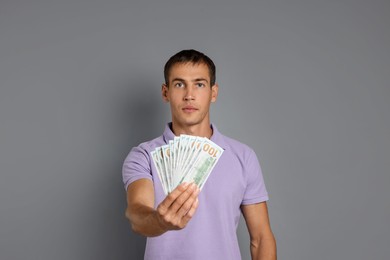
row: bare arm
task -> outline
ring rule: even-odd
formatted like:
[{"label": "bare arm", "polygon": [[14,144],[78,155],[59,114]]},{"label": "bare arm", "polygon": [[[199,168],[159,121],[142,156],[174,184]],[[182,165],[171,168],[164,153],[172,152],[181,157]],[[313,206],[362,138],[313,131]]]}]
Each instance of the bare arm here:
[{"label": "bare arm", "polygon": [[268,211],[266,201],[261,203],[241,206],[241,209],[246,222],[246,223],[250,237],[250,244],[251,255],[253,260],[276,260],[276,242],[273,234],[271,229],[268,215]]},{"label": "bare arm", "polygon": [[158,205],[157,209],[154,209],[154,190],[152,181],[148,179],[141,179],[130,184],[127,190],[127,201],[128,205],[126,211],[126,217],[130,220],[133,231],[145,236],[158,236],[169,230],[176,230],[184,228],[194,214],[198,205],[198,198],[199,190],[195,184],[181,184],[174,190]]}]

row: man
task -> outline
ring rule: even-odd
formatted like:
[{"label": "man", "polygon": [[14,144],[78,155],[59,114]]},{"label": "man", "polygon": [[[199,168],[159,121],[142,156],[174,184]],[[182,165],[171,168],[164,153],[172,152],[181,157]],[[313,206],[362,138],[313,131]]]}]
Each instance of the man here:
[{"label": "man", "polygon": [[[163,135],[155,139],[141,144],[131,150],[123,165],[123,179],[127,192],[128,205],[126,215],[134,231],[147,237],[145,259],[153,260],[157,259],[216,260],[241,259],[236,233],[241,211],[246,222],[250,236],[250,247],[252,259],[272,260],[276,259],[276,243],[270,227],[266,202],[268,198],[261,171],[256,155],[249,147],[223,135],[210,122],[209,108],[211,103],[217,100],[218,86],[215,82],[215,66],[212,60],[204,54],[194,50],[184,50],[171,57],[166,64],[164,70],[165,82],[162,86],[162,99],[170,104],[172,122],[167,125]],[[155,148],[166,144],[180,134],[206,137],[224,149],[223,153],[201,191],[194,183],[182,183],[166,196],[151,157],[151,153]]]}]

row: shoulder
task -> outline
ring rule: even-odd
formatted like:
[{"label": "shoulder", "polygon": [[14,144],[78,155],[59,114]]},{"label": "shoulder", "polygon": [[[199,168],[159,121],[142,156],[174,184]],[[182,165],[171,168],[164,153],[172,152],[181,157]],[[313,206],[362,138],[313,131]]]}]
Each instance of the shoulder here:
[{"label": "shoulder", "polygon": [[132,147],[125,160],[125,163],[130,161],[137,160],[149,160],[150,155],[153,150],[157,147],[161,146],[165,144],[164,141],[163,136],[159,136],[151,140],[143,142],[136,146]]},{"label": "shoulder", "polygon": [[141,149],[146,151],[150,151],[155,149],[157,147],[165,144],[162,135],[151,140],[140,143],[139,145],[133,148],[133,149],[136,148]]},{"label": "shoulder", "polygon": [[242,142],[227,136],[221,134],[221,138],[223,141],[225,150],[228,150],[238,157],[244,159],[254,156],[255,154],[254,150],[248,145]]}]

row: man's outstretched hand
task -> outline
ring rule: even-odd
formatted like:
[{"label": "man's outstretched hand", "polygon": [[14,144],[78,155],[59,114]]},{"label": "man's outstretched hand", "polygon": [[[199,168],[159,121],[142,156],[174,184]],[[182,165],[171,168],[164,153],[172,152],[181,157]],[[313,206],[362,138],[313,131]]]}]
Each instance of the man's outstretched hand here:
[{"label": "man's outstretched hand", "polygon": [[184,228],[194,215],[198,206],[198,200],[199,188],[194,183],[185,183],[181,184],[177,187],[158,205],[157,209],[154,209],[154,191],[153,182],[149,179],[140,179],[130,184],[127,190],[127,198],[128,206],[126,210],[126,216],[129,220],[133,231],[142,235],[150,237],[158,236],[170,230],[176,230]]},{"label": "man's outstretched hand", "polygon": [[198,199],[198,195],[200,191],[196,184],[192,183],[182,183],[171,192],[158,206],[156,212],[156,216],[162,228],[166,230],[176,230],[183,229],[187,224],[193,216],[197,208],[199,203]]}]

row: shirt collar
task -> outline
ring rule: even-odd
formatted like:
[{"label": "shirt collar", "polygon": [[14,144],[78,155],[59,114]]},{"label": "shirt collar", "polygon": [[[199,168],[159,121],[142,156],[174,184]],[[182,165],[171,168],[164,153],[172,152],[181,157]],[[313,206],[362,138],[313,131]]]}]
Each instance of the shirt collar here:
[{"label": "shirt collar", "polygon": [[[210,139],[212,141],[221,147],[221,148],[226,149],[227,147],[226,143],[224,141],[223,135],[220,133],[215,125],[216,124],[211,124],[211,128],[213,129],[213,133]],[[169,140],[173,140],[175,136],[171,129],[172,124],[171,122],[166,124],[165,129],[163,135],[164,142],[167,144],[169,143]]]}]

